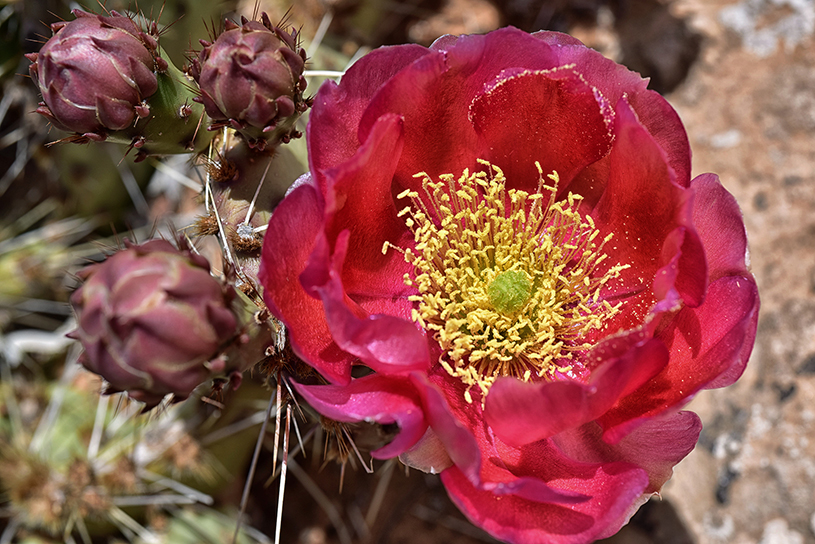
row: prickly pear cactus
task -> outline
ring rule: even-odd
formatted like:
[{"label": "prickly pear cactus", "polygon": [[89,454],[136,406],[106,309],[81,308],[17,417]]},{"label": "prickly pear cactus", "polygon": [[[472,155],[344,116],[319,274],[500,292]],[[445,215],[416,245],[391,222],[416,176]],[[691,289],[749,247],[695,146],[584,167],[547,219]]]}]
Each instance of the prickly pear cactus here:
[{"label": "prickly pear cactus", "polygon": [[[193,512],[184,513],[184,506],[197,503],[202,519],[218,519],[208,507],[214,504],[213,495],[230,481],[231,475],[241,472],[250,455],[258,424],[240,425],[246,416],[252,414],[251,402],[264,391],[251,387],[243,393],[244,400],[219,413],[197,398],[165,410],[161,418],[140,416],[141,405],[118,397],[99,396],[101,380],[75,364],[76,350],[70,351],[59,381],[50,384],[22,371],[5,373],[0,385],[0,488],[5,496],[4,513],[12,527],[35,542],[51,543],[100,541],[106,535],[131,534],[131,541],[173,543],[171,536],[179,529],[167,531],[154,521],[158,518],[170,521],[188,519]],[[221,460],[215,455],[226,446],[231,454]]]},{"label": "prickly pear cactus", "polygon": [[[251,485],[253,473],[244,471],[255,438],[257,456],[270,449],[272,475],[279,474],[281,497],[286,481],[285,458],[326,429],[325,459],[368,467],[352,441],[357,432],[352,426],[321,418],[298,400],[290,380],[323,384],[323,380],[296,356],[280,323],[266,310],[257,276],[261,249],[269,220],[291,185],[309,169],[301,135],[312,99],[306,95],[306,56],[297,27],[273,23],[266,14],[225,24],[185,66],[176,66],[160,43],[174,25],[163,27],[143,16],[111,11],[103,15],[74,10],[74,19],[56,23],[40,51],[29,55],[31,77],[42,99],[35,112],[53,128],[70,133],[58,142],[87,144],[117,160],[126,153],[143,162],[138,168],[166,168],[162,155],[188,155],[186,169],[172,174],[198,190],[198,204],[176,204],[189,215],[176,215],[173,227],[158,237],[150,226],[162,198],[144,199],[132,238],[148,241],[122,244],[117,236],[108,241],[106,256],[88,242],[73,248],[75,257],[92,257],[95,262],[82,268],[72,264],[77,285],[70,299],[71,316],[59,330],[60,343],[50,353],[64,356],[59,383],[29,376],[17,368],[27,354],[18,352],[13,367],[0,366],[0,482],[12,529],[0,528],[0,542],[8,534],[38,542],[89,542],[124,538],[130,542],[231,542],[269,542],[265,535],[242,525],[246,500],[219,502],[213,495],[228,484],[226,472]],[[97,167],[101,190],[127,180],[123,161],[103,171]],[[76,340],[65,355],[64,329]],[[111,229],[132,227],[133,213]],[[274,440],[266,436],[266,425],[273,413]],[[132,200],[140,185],[135,181],[126,190]],[[82,155],[86,147],[62,147]],[[282,518],[273,527],[280,541]],[[15,282],[14,293],[31,291]],[[70,165],[54,160],[51,170]],[[101,229],[89,220],[88,233]]]}]

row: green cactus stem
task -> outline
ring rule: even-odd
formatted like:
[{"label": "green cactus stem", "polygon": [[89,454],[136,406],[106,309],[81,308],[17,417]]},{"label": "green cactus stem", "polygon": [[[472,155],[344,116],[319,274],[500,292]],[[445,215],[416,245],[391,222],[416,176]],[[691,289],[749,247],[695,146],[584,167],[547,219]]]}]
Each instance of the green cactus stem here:
[{"label": "green cactus stem", "polygon": [[203,105],[193,101],[198,94],[194,83],[180,70],[168,62],[168,69],[162,73],[157,73],[158,90],[146,100],[149,110],[149,114],[137,122],[134,127],[111,133],[107,140],[132,146],[137,150],[137,161],[152,155],[180,154],[203,151],[213,137],[213,133],[206,130],[209,120],[206,116]]},{"label": "green cactus stem", "polygon": [[225,260],[234,264],[242,281],[251,283],[256,291],[258,285],[257,274],[264,231],[273,210],[282,199],[290,185],[308,169],[294,151],[288,147],[268,147],[262,151],[242,139],[233,136],[221,142],[225,150],[216,157],[208,159],[207,168],[209,181],[208,214],[200,218],[193,229],[198,235],[215,234],[225,238],[224,244],[230,253]]}]

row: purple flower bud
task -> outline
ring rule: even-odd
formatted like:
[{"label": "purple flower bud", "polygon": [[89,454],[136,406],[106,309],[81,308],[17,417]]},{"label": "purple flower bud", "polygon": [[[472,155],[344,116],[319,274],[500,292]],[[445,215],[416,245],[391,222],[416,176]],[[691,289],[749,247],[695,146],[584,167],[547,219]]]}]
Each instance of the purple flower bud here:
[{"label": "purple flower bud", "polygon": [[297,43],[297,31],[288,32],[271,24],[265,12],[260,22],[243,19],[241,26],[227,20],[225,31],[212,43],[202,41],[203,48],[198,58],[193,60],[190,72],[199,84],[203,103],[209,116],[215,121],[227,122],[238,130],[254,127],[249,133],[252,140],[263,140],[263,134],[275,129],[285,120],[297,117],[306,107],[301,93],[307,85],[304,76],[305,52]]},{"label": "purple flower bud", "polygon": [[210,275],[208,261],[186,249],[178,249],[165,240],[153,240],[141,245],[130,244],[104,261],[84,268],[78,275],[85,283],[70,297],[77,319],[77,330],[70,334],[86,348],[82,362],[85,367],[105,378],[110,385],[108,392],[127,391],[130,396],[151,406],[157,404],[167,393],[173,393],[177,400],[185,399],[197,385],[225,370],[222,360],[215,360],[238,333],[238,321],[231,305],[235,291]]},{"label": "purple flower bud", "polygon": [[129,18],[112,11],[110,17],[74,10],[75,20],[51,25],[54,35],[47,41],[38,54],[27,55],[33,62],[29,69],[32,78],[37,84],[44,100],[36,111],[45,116],[59,129],[80,134],[91,140],[104,140],[108,131],[121,130],[133,124],[136,116],[145,117],[150,110],[143,101],[157,91],[156,67],[167,66],[158,56],[156,40],[144,32]]}]

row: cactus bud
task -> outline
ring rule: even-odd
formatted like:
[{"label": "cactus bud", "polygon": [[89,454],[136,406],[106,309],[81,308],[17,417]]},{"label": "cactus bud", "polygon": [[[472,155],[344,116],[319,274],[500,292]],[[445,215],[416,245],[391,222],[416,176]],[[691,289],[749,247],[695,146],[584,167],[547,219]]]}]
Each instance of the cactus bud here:
[{"label": "cactus bud", "polygon": [[43,97],[37,112],[49,119],[56,128],[77,134],[67,139],[76,143],[106,140],[127,145],[137,150],[137,161],[151,155],[183,153],[200,150],[212,139],[198,128],[204,115],[203,106],[193,103],[196,93],[183,73],[162,57],[157,38],[159,33],[157,23],[144,24],[149,30],[141,30],[133,19],[111,11],[109,17],[75,10],[76,20],[51,24],[54,34],[37,53],[26,55],[32,62],[29,70]]},{"label": "cactus bud", "polygon": [[46,116],[58,129],[81,134],[82,141],[106,139],[108,132],[121,130],[133,125],[137,117],[146,117],[150,111],[144,100],[158,90],[155,69],[168,66],[158,55],[156,41],[138,28],[131,19],[112,11],[110,17],[74,10],[75,20],[50,25],[54,34],[38,53],[27,55],[34,62],[30,67],[31,77],[39,87],[43,100],[36,112]]},{"label": "cactus bud", "polygon": [[204,104],[208,115],[222,126],[228,124],[239,131],[253,147],[264,148],[269,142],[273,145],[299,135],[293,128],[295,121],[308,106],[302,94],[306,87],[306,81],[303,75],[306,54],[298,44],[296,29],[289,32],[271,24],[265,12],[259,21],[249,21],[243,18],[241,26],[227,20],[226,28],[213,43],[206,42],[197,59],[192,60],[190,73],[200,86],[201,95],[198,100]]},{"label": "cactus bud", "polygon": [[130,244],[104,261],[87,267],[78,273],[84,284],[70,297],[77,319],[77,330],[70,335],[79,340],[85,349],[82,362],[85,367],[105,378],[109,384],[108,392],[127,391],[130,396],[151,406],[158,404],[166,394],[173,393],[177,401],[186,398],[194,388],[211,377],[223,374],[226,370],[223,358],[219,356],[230,342],[237,341],[238,319],[231,305],[235,295],[234,290],[210,275],[208,261],[187,248],[177,249],[166,240],[154,240],[141,245]]}]

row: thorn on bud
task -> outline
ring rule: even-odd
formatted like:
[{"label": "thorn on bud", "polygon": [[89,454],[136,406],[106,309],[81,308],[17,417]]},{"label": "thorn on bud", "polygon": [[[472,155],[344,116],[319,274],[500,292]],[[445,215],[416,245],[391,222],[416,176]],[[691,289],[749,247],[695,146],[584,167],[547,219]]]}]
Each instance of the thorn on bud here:
[{"label": "thorn on bud", "polygon": [[243,375],[241,372],[236,371],[232,371],[228,376],[229,383],[231,384],[233,392],[239,388],[242,383]]},{"label": "thorn on bud", "polygon": [[139,37],[145,44],[148,48],[154,51],[158,50],[158,44],[157,40],[148,34],[144,32],[139,32]]},{"label": "thorn on bud", "polygon": [[192,107],[188,104],[184,103],[186,104],[184,104],[180,106],[178,114],[180,118],[186,119],[188,117],[192,114]]},{"label": "thorn on bud", "polygon": [[150,113],[150,108],[146,101],[144,101],[140,104],[135,106],[134,109],[138,117],[143,118],[147,117]]},{"label": "thorn on bud", "polygon": [[203,364],[211,372],[215,374],[219,374],[223,372],[226,368],[226,362],[223,356],[220,356],[210,361]]}]

